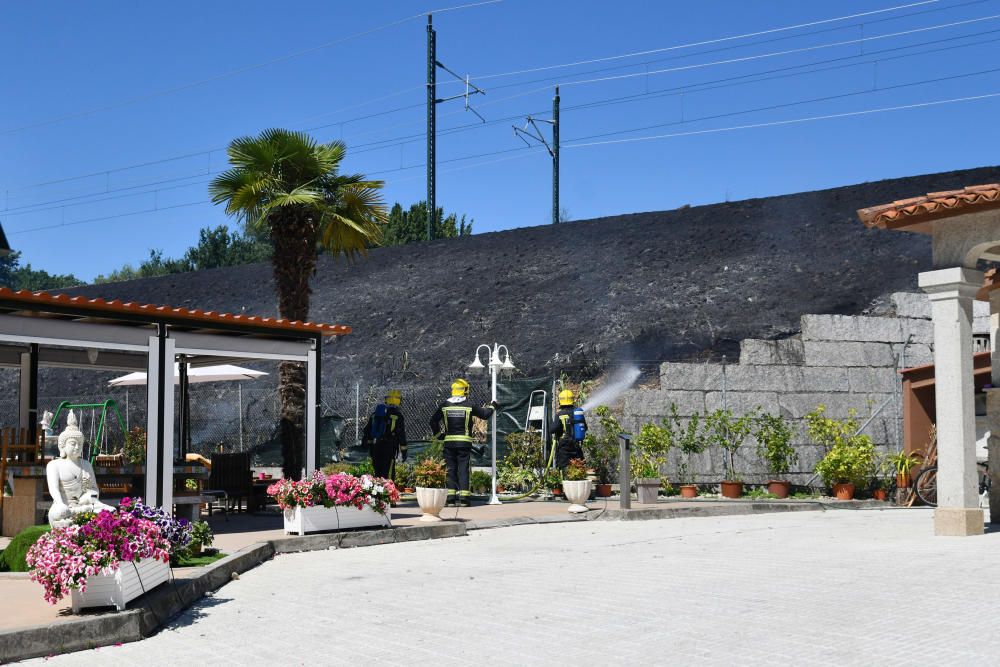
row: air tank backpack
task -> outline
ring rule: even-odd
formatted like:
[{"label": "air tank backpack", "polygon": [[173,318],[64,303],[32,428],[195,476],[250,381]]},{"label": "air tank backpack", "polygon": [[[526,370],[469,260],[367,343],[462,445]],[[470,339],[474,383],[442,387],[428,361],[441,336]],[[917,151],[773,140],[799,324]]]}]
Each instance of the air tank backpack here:
[{"label": "air tank backpack", "polygon": [[572,417],[573,429],[573,438],[577,441],[582,441],[585,437],[587,433],[587,428],[584,416],[584,410],[578,407],[574,409]]},{"label": "air tank backpack", "polygon": [[386,404],[378,404],[375,409],[372,418],[370,436],[372,440],[376,441],[382,438],[386,433],[388,418],[388,410]]}]

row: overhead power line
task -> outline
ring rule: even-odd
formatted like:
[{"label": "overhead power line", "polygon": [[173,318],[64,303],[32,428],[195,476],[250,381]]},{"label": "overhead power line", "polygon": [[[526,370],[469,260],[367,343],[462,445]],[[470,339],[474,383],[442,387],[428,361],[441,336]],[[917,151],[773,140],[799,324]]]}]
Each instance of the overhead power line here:
[{"label": "overhead power line", "polygon": [[[709,91],[846,68],[880,64],[889,61],[996,42],[999,38],[893,55],[887,55],[929,44],[939,44],[972,37],[999,33],[1000,28],[967,35],[945,38],[921,44],[889,48],[865,54],[866,60],[857,61],[858,55],[843,56],[800,65],[795,65],[630,95],[619,96],[562,107],[562,111],[574,111],[692,93]],[[202,184],[224,170],[207,170],[193,174],[91,193],[56,199],[6,209],[2,212],[7,218],[75,206],[82,206],[119,199],[124,199]],[[364,144],[355,144],[350,151],[353,155],[400,146],[427,136],[423,132]],[[526,114],[520,113],[489,120],[485,123],[476,122],[443,129],[438,134],[447,135],[510,122],[523,118]],[[683,122],[711,119],[769,109],[777,107],[764,107],[689,119]],[[853,95],[893,89],[898,86],[880,87],[848,94]],[[181,181],[191,182],[167,187],[157,187],[153,190],[142,189]],[[906,83],[901,86],[921,85],[937,79]],[[827,97],[791,103],[791,105],[821,101]],[[616,133],[605,133],[576,139],[587,139]],[[539,115],[546,110],[535,110],[526,115]],[[828,67],[815,67],[828,63],[841,63]],[[673,125],[677,123],[665,123],[657,126]]]},{"label": "overhead power line", "polygon": [[[316,52],[426,16],[428,12],[422,12],[330,41],[265,61],[241,67],[205,78],[114,102],[89,109],[12,128],[0,130],[0,136],[55,124],[69,120],[119,108],[198,87],[301,57]],[[435,10],[439,13],[498,3],[503,0],[486,0],[482,2],[469,3]]]},{"label": "overhead power line", "polygon": [[[843,118],[864,116],[895,111],[908,110],[990,99],[1000,98],[1000,91],[980,95],[931,101],[856,111],[742,125],[623,139],[592,142],[563,144],[563,148],[581,148],[614,144],[629,143],[743,130],[783,126]],[[160,211],[211,203],[207,199],[175,205],[103,217],[23,229],[9,232],[13,235],[90,223]],[[526,151],[539,151],[541,146],[516,148],[440,161],[445,163],[507,153],[506,157],[442,171],[458,171],[518,158],[527,155]],[[425,165],[415,165],[406,169],[420,168]],[[385,173],[398,170],[394,169],[376,173]],[[522,155],[509,155],[518,152]]]},{"label": "overhead power line", "polygon": [[940,0],[924,0],[922,1],[876,10],[775,28],[759,31],[659,48],[559,64],[477,76],[476,80],[482,80],[523,74],[604,62],[689,48],[714,44],[798,29],[874,15],[909,8],[937,3]]},{"label": "overhead power line", "polygon": [[[14,187],[5,189],[7,193],[20,191],[31,188],[40,187],[68,182],[149,166],[185,159],[201,155],[207,155],[225,150],[225,145],[210,149],[190,152],[179,155],[117,167],[103,169],[88,173]],[[854,14],[802,24],[779,27],[761,32],[770,34],[807,26],[827,23],[894,11],[904,8],[927,5],[936,4],[939,0],[930,0],[926,2],[919,2],[858,14]],[[317,126],[305,128],[305,132],[343,125],[376,117],[424,106],[423,102],[374,113]],[[332,111],[310,117],[314,118],[334,114],[360,107],[418,90],[423,90],[426,86],[421,84]],[[914,12],[895,17],[882,18],[872,23],[900,19],[922,14],[949,10],[989,1],[990,0],[971,0],[960,4]],[[502,0],[493,0],[489,2],[481,2],[465,4],[434,11],[438,12],[451,11],[499,2]],[[746,37],[748,35],[735,35],[706,41],[713,43],[719,43]],[[372,30],[379,30],[399,22],[404,22],[422,17],[431,12],[424,12]],[[504,84],[494,88],[503,88],[512,86],[527,85],[536,81],[555,80],[559,77],[546,78],[522,83]],[[654,49],[653,52],[685,48],[692,45],[680,45],[661,49]],[[303,51],[306,52],[331,46],[332,42]],[[263,67],[274,62],[269,61],[252,67]],[[550,86],[530,92],[538,92],[542,90],[550,90]],[[751,45],[740,45],[726,48],[740,48]],[[496,103],[510,98],[500,98],[491,103]],[[806,33],[796,37],[800,37],[819,33]],[[411,123],[404,123],[393,127],[405,126]],[[538,69],[552,69],[553,65]],[[617,59],[630,54],[612,57]],[[451,82],[443,82],[437,85],[445,85]],[[514,73],[508,72],[502,74],[506,76]],[[645,63],[637,63],[633,66],[638,66]],[[286,59],[295,55],[281,57]],[[500,76],[500,73],[489,76]],[[854,25],[863,25],[866,23],[859,23]],[[596,61],[605,59],[592,59]],[[342,40],[351,39],[346,37]],[[649,62],[659,62],[655,60]]]},{"label": "overhead power line", "polygon": [[700,135],[749,129],[754,129],[798,124],[817,121],[868,115],[887,112],[932,107],[974,101],[978,101],[1000,97],[1000,92],[986,94],[888,107],[784,120],[750,124],[721,128],[715,128],[641,137],[572,144],[564,144],[564,148],[577,148],[624,143],[631,143],[679,137]]},{"label": "overhead power line", "polygon": [[567,81],[561,82],[559,86],[567,86],[596,83],[682,71],[758,60],[768,58],[807,52],[828,48],[865,43],[885,39],[981,22],[1000,19],[1000,14],[931,26],[918,28],[897,32],[799,48],[704,63],[699,63],[643,72],[632,73],[591,79]]}]

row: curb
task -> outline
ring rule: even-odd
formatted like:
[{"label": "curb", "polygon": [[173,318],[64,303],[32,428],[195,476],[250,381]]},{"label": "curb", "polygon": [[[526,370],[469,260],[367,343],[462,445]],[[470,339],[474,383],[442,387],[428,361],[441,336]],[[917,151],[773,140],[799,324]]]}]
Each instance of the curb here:
[{"label": "curb", "polygon": [[[50,624],[0,631],[0,664],[15,661],[141,640],[155,632],[206,594],[222,587],[237,575],[252,569],[279,554],[359,547],[466,536],[471,531],[517,526],[594,521],[628,521],[806,511],[888,509],[893,507],[877,501],[770,501],[766,502],[702,501],[698,507],[669,507],[670,503],[624,510],[614,508],[594,509],[585,514],[537,517],[516,517],[494,520],[440,523],[369,531],[329,533],[273,540],[250,545],[206,567],[188,571],[162,586],[139,598],[135,607],[122,612],[102,612],[59,623],[57,635]],[[26,573],[11,573],[19,579],[27,577]]]}]

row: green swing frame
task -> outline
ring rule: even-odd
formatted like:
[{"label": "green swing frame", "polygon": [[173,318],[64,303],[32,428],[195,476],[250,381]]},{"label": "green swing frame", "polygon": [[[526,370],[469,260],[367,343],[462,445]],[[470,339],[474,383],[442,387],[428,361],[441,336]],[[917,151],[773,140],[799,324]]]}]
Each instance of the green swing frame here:
[{"label": "green swing frame", "polygon": [[117,419],[122,434],[126,432],[125,422],[117,402],[112,398],[99,403],[93,403],[77,404],[66,401],[61,402],[54,412],[50,424],[56,425],[61,414],[65,410],[92,408],[101,408],[100,419],[96,432],[94,440],[91,444],[91,449],[89,460],[93,465],[100,450],[99,446],[105,429],[109,408]]}]

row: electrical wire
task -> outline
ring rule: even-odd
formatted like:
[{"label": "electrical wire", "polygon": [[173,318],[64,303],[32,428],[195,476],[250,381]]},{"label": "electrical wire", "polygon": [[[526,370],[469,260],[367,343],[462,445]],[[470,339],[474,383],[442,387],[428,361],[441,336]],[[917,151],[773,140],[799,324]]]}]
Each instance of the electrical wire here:
[{"label": "electrical wire", "polygon": [[[244,73],[261,69],[276,64],[294,59],[316,52],[426,16],[427,11],[355,33],[318,45],[297,51],[265,61],[241,67],[192,82],[167,88],[85,110],[17,127],[0,130],[1,136],[46,126],[127,106],[198,87]],[[441,13],[501,2],[503,0],[486,0],[482,2],[471,3],[439,9],[435,13]],[[409,88],[381,99],[410,91],[415,88]]]},{"label": "electrical wire", "polygon": [[[140,168],[205,155],[211,155],[211,153],[223,151],[227,148],[223,146],[205,150],[190,152],[175,156],[149,161],[127,165],[123,167],[111,168],[79,175],[25,185],[6,189],[7,194],[31,188],[40,187],[68,182]],[[312,131],[346,124],[424,106],[424,102],[416,104],[407,105],[384,111],[332,123],[306,128],[305,131]],[[361,103],[342,108],[336,111],[326,112],[315,117],[336,113],[355,108],[417,90],[424,90],[426,85],[422,84]],[[915,12],[897,17],[893,17],[871,21],[874,23],[905,18],[921,14],[950,10],[974,4],[979,4],[990,0],[972,0],[972,1],[950,6]],[[871,14],[882,13],[908,7],[936,3],[937,0],[930,2],[922,2],[871,12]],[[460,9],[477,6],[484,4],[491,4],[491,1],[436,10],[430,13],[441,13],[455,9]],[[850,15],[813,23],[808,25],[815,25],[821,23],[847,19],[870,14],[866,12],[859,15]],[[774,33],[795,28],[804,27],[808,24],[801,24],[794,26],[788,26],[763,32]],[[550,78],[527,82],[501,85],[496,88],[524,85],[544,80],[555,80],[555,78]],[[726,41],[745,36],[727,37],[709,41],[715,43]],[[478,106],[496,103],[510,98],[503,98],[482,103]],[[542,90],[549,90],[545,87],[514,96],[518,97]],[[654,62],[662,62],[663,59],[625,66],[637,66]],[[400,20],[405,21],[424,16],[426,13]],[[817,31],[795,36],[801,37],[825,31]],[[750,45],[741,45],[718,50],[724,50],[732,48],[743,48]],[[443,85],[450,82],[441,82],[437,85]],[[606,70],[595,70],[592,72],[606,71]],[[405,123],[401,125],[409,125],[414,123]],[[868,22],[853,25],[864,25]],[[552,69],[550,67],[541,69]],[[585,72],[581,74],[593,73]],[[452,114],[442,114],[446,116]],[[493,0],[497,2],[502,0]]]},{"label": "electrical wire", "polygon": [[[807,122],[942,105],[998,97],[1000,93],[981,95],[852,112],[848,112],[796,119],[743,125],[724,128],[714,128],[651,136],[591,142],[585,140],[599,137],[640,131],[661,125],[635,128],[573,139],[569,143],[563,144],[562,148],[575,148],[652,140],[803,123]],[[874,90],[859,91],[809,100],[799,101],[687,120],[682,123],[696,122],[710,119],[774,109],[887,90],[1000,71],[1000,67],[987,70],[950,77],[910,83]],[[192,202],[76,221],[59,223],[10,231],[10,235],[67,227],[154,212],[210,203],[207,199]],[[526,156],[532,150],[539,150],[539,146],[520,146],[513,148],[440,160],[439,165],[498,155],[506,155],[502,158],[442,171],[456,171],[483,166]],[[422,168],[426,164],[416,164],[410,166],[370,172],[370,176]]]},{"label": "electrical wire", "polygon": [[785,120],[742,125],[722,128],[715,128],[677,133],[575,144],[564,144],[561,148],[578,148],[595,146],[656,140],[687,136],[692,136],[733,131],[790,125],[816,121],[862,116],[886,112],[934,107],[949,104],[983,100],[1000,97],[1000,92],[996,92],[973,96],[970,96],[887,107]]},{"label": "electrical wire", "polygon": [[701,41],[598,58],[553,65],[482,75],[470,77],[478,81],[489,79],[563,68],[653,54],[731,41],[781,32],[884,13],[923,5],[936,4],[939,0],[924,0],[917,2],[876,10],[770,29]]},{"label": "electrical wire", "polygon": [[705,63],[699,63],[657,70],[581,80],[563,81],[558,86],[564,87],[661,74],[724,65],[740,63],[768,58],[807,52],[828,48],[865,43],[872,41],[909,35],[928,31],[965,25],[985,21],[1000,19],[1000,14],[982,17],[932,26],[918,28],[892,33],[799,48],[722,60]]}]

